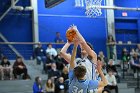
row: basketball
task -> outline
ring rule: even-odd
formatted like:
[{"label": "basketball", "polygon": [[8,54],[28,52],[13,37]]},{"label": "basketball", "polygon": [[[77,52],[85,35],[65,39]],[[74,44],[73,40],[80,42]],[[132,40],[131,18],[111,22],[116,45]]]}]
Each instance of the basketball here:
[{"label": "basketball", "polygon": [[69,42],[73,42],[73,40],[76,35],[76,31],[73,29],[68,29],[66,33],[66,37]]}]

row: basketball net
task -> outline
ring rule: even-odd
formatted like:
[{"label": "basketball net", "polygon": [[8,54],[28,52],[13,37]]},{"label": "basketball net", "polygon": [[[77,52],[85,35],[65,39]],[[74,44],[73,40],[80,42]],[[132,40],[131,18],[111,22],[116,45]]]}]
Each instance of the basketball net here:
[{"label": "basketball net", "polygon": [[85,5],[86,10],[85,14],[89,17],[96,17],[101,16],[102,12],[100,7],[101,5],[102,0],[75,0],[75,7],[84,7]]}]

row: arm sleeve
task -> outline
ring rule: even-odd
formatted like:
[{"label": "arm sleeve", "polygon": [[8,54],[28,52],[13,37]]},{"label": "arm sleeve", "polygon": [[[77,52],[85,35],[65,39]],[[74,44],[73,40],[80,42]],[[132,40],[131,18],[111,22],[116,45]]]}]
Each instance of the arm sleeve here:
[{"label": "arm sleeve", "polygon": [[88,87],[89,85],[89,89],[94,89],[98,88],[99,82],[98,80],[90,80],[89,83]]},{"label": "arm sleeve", "polygon": [[43,93],[40,91],[42,91],[42,87],[40,90],[39,87],[35,84],[34,83],[33,88],[34,93],[41,93],[39,92]]}]

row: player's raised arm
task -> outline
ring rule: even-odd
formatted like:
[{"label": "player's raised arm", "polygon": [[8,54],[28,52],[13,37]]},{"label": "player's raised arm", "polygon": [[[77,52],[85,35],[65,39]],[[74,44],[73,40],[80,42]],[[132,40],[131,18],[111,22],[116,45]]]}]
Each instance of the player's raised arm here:
[{"label": "player's raised arm", "polygon": [[60,52],[61,57],[62,57],[69,63],[70,63],[71,57],[71,55],[67,53],[67,50],[71,44],[68,42],[63,46],[63,47]]},{"label": "player's raised arm", "polygon": [[107,81],[107,80],[104,75],[102,71],[101,63],[99,61],[97,64],[97,69],[100,75],[101,79],[101,81],[99,81],[99,83],[98,87],[102,87],[106,86],[108,82]]},{"label": "player's raised arm", "polygon": [[79,40],[80,44],[85,50],[88,54],[89,55],[90,55],[92,59],[95,64],[97,63],[97,55],[89,46],[83,37],[79,32],[76,26],[71,27],[76,30],[76,33]]},{"label": "player's raised arm", "polygon": [[78,44],[74,43],[74,45],[71,58],[70,65],[70,69],[74,69],[75,67],[75,60],[77,49]]}]

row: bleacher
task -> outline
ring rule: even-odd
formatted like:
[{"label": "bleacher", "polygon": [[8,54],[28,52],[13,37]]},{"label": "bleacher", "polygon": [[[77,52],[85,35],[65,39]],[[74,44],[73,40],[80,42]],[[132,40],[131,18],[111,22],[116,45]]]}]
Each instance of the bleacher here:
[{"label": "bleacher", "polygon": [[[28,69],[29,75],[31,76],[31,80],[14,80],[10,81],[8,80],[0,81],[0,93],[32,93],[32,86],[34,82],[34,78],[37,76],[40,76],[42,79],[43,86],[44,85],[47,79],[47,75],[45,74],[40,73],[42,72],[42,70],[41,65],[35,65],[35,64],[34,60],[30,61],[25,61]],[[140,89],[136,89],[135,91],[136,86],[137,88],[136,83],[136,79],[133,79],[135,78],[131,75],[133,74],[127,74],[130,73],[129,71],[126,75],[125,73],[125,79],[122,79],[122,75],[121,76],[121,80],[119,84],[118,82],[119,93],[139,93]],[[115,93],[114,89],[113,91],[112,89],[111,93]],[[122,74],[122,72],[121,70],[117,70],[120,71],[118,72]],[[118,69],[120,69],[119,67]]]}]

